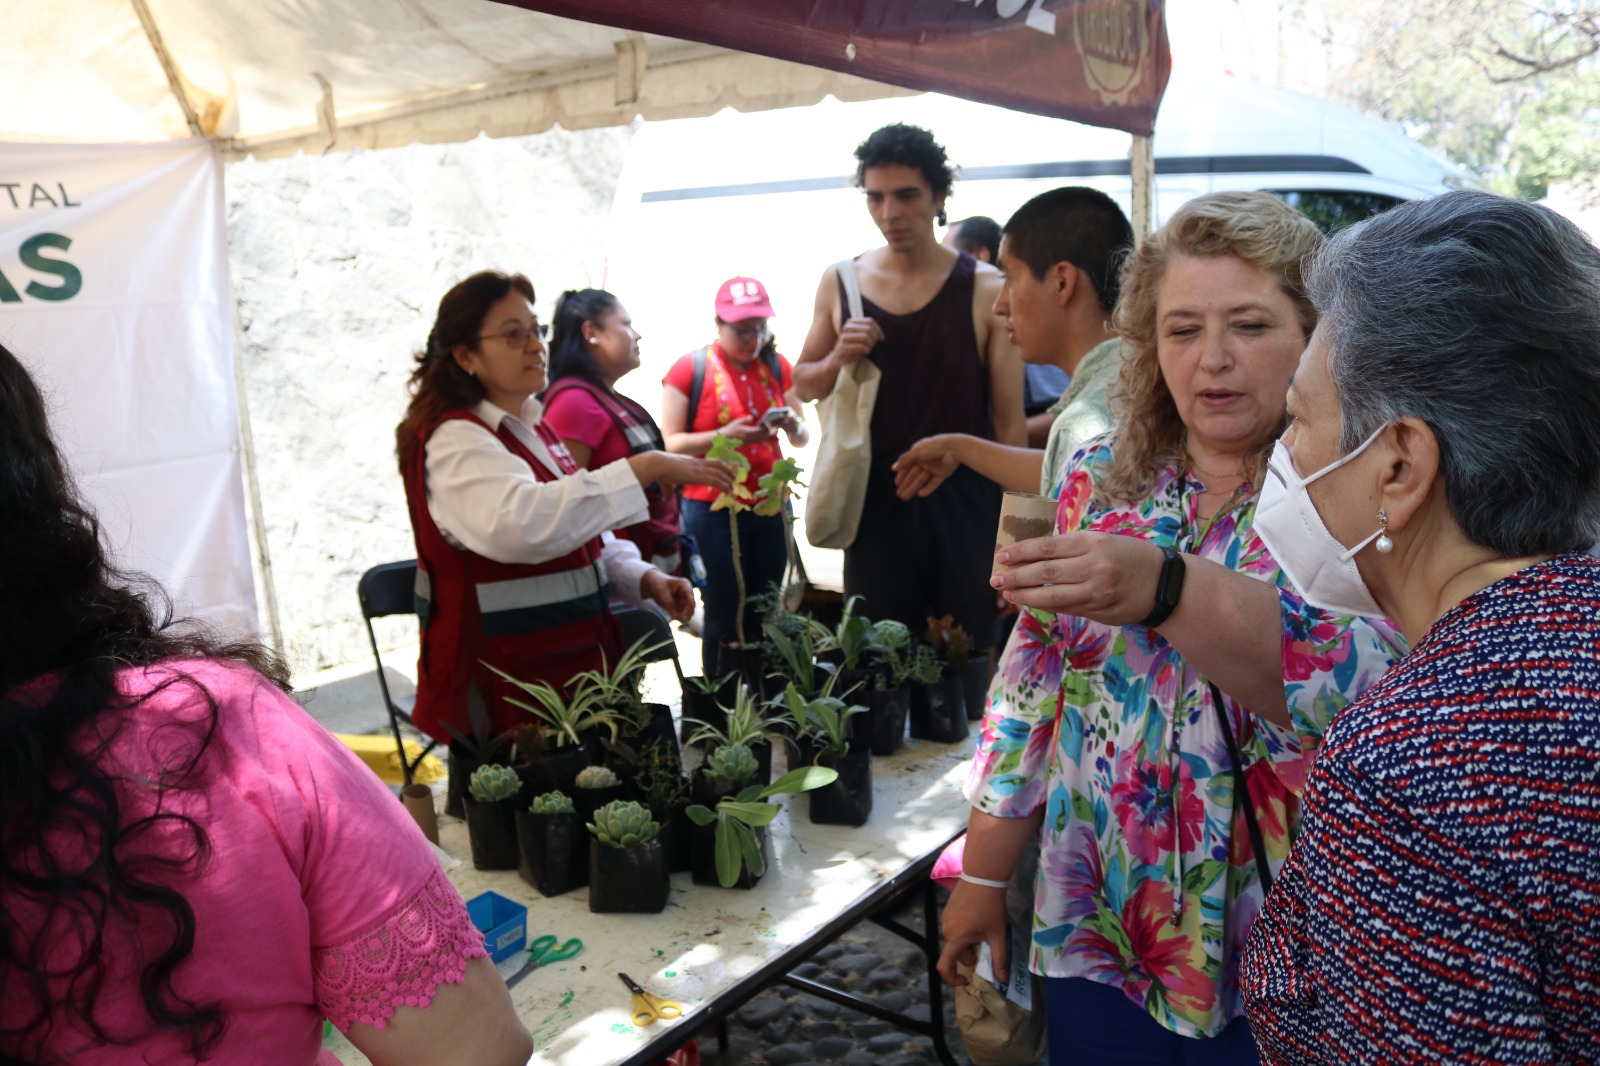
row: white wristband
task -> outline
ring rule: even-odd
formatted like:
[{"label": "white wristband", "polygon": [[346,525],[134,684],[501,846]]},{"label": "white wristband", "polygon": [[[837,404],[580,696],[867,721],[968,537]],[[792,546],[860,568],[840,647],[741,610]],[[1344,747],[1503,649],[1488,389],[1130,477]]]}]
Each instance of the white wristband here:
[{"label": "white wristband", "polygon": [[959,876],[962,881],[983,887],[1005,889],[1009,887],[1009,882],[981,878],[971,875],[963,870]]}]

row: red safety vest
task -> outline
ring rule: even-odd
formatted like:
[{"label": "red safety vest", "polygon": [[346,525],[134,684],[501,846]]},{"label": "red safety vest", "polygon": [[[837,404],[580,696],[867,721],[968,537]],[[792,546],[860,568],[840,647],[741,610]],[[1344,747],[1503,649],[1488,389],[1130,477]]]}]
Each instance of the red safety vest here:
[{"label": "red safety vest", "polygon": [[[683,573],[681,550],[682,533],[677,493],[653,484],[646,489],[648,516],[646,521],[614,531],[637,544],[644,560],[669,574],[679,575]],[[651,451],[665,451],[665,444],[659,428],[644,409],[635,403],[577,375],[569,375],[552,384],[540,398],[547,409],[554,397],[567,389],[578,388],[588,393],[606,411],[623,435],[632,456]]]},{"label": "red safety vest", "polygon": [[[594,538],[566,556],[540,564],[501,563],[448,543],[426,507],[424,448],[437,423],[422,433],[404,479],[418,557],[416,596],[422,631],[417,697],[412,719],[418,728],[441,741],[453,740],[447,725],[466,737],[473,735],[468,715],[468,685],[478,684],[496,736],[533,718],[529,713],[507,704],[504,697],[520,693],[482,665],[485,661],[524,681],[546,681],[563,690],[575,674],[619,660],[621,635],[608,607],[609,594],[600,538]],[[542,483],[558,480],[518,439],[503,419],[496,436],[509,451],[526,462]],[[551,431],[541,423],[533,428],[567,476],[579,472],[564,447]],[[462,419],[490,428],[473,413],[457,410],[440,420]]]}]

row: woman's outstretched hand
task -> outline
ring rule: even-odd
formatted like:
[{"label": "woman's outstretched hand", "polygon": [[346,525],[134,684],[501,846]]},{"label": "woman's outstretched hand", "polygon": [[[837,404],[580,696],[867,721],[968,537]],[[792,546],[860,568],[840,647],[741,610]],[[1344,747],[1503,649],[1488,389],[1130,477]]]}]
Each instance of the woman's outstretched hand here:
[{"label": "woman's outstretched hand", "polygon": [[1016,542],[996,554],[997,561],[1010,568],[990,580],[1011,604],[1088,618],[1106,625],[1121,626],[1137,623],[1151,612],[1164,555],[1155,544],[1136,537],[1090,532],[1074,532]]},{"label": "woman's outstretched hand", "polygon": [[673,454],[662,451],[651,451],[632,456],[627,460],[641,485],[647,487],[656,483],[668,488],[683,485],[705,485],[725,494],[733,489],[733,469],[724,462],[691,456]]}]

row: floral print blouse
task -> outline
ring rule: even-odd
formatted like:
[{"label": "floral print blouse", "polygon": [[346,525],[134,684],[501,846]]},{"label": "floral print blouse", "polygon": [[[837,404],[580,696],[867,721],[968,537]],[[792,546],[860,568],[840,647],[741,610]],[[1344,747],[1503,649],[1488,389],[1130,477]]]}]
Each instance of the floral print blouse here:
[{"label": "floral print blouse", "polygon": [[[1263,898],[1242,811],[1236,811],[1231,764],[1206,681],[1153,629],[1104,625],[1079,617],[1024,610],[999,665],[965,795],[976,809],[1000,817],[1026,817],[1043,806],[1030,968],[1051,977],[1083,977],[1118,987],[1167,1029],[1188,1037],[1214,1036],[1242,1012],[1236,978],[1247,936]],[[1328,615],[1300,601],[1252,528],[1255,495],[1247,485],[1207,528],[1196,507],[1204,485],[1175,469],[1163,470],[1137,505],[1108,507],[1095,498],[1094,485],[1111,464],[1113,437],[1107,433],[1087,440],[1068,461],[1058,509],[1058,528],[1133,536],[1212,560],[1280,587],[1285,685],[1294,729],[1279,727],[1225,700],[1246,769],[1245,779],[1272,866],[1283,863],[1291,841],[1308,764],[1331,717],[1403,655],[1403,638],[1386,622]]]}]

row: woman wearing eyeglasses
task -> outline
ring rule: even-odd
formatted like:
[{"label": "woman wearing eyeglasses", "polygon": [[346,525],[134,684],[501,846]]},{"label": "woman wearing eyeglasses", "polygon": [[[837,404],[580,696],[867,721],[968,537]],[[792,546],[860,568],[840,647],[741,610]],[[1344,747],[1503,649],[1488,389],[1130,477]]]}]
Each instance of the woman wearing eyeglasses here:
[{"label": "woman wearing eyeglasses", "polygon": [[[778,354],[766,326],[773,312],[765,287],[753,278],[737,277],[722,284],[715,300],[716,341],[679,359],[664,378],[661,425],[669,451],[691,456],[704,456],[718,435],[733,438],[751,465],[745,486],[753,493],[783,454],[776,434],[781,429],[793,447],[802,447],[808,438],[800,401],[793,389],[790,361]],[[738,585],[733,565],[732,534],[727,516],[710,510],[720,490],[704,485],[683,490],[684,529],[694,540],[706,568],[702,663],[707,676],[727,672],[719,662],[720,648],[736,631]],[[760,516],[748,511],[737,515],[740,556],[745,586],[752,597],[765,593],[783,580],[788,556],[783,515]],[[746,603],[746,632],[759,632],[756,611]],[[773,420],[762,416],[777,407],[788,411]]]},{"label": "woman wearing eyeglasses", "polygon": [[[549,360],[549,386],[542,395],[545,423],[557,434],[579,468],[595,470],[622,458],[665,449],[662,432],[650,414],[638,403],[614,390],[617,381],[640,365],[639,339],[630,316],[614,295],[600,289],[563,292],[554,309]],[[642,522],[615,531],[616,535],[635,542],[643,558],[665,574],[683,575],[678,494],[653,485],[647,489],[648,517]]]},{"label": "woman wearing eyeglasses", "polygon": [[509,690],[488,668],[492,665],[526,681],[543,680],[562,688],[579,672],[616,662],[622,648],[608,605],[612,593],[633,606],[653,601],[681,621],[693,612],[690,584],[651,568],[631,542],[611,537],[610,530],[635,524],[648,517],[646,488],[694,483],[719,491],[732,487],[726,464],[653,452],[622,458],[593,470],[581,470],[544,419],[536,394],[546,385],[546,354],[533,308],[534,289],[526,277],[487,271],[467,278],[443,296],[426,348],[415,356],[410,407],[397,430],[397,452],[415,536],[419,567],[417,592],[423,624],[415,724],[444,742],[452,729],[470,737],[474,688],[496,734],[517,725],[520,714],[502,698]]}]

